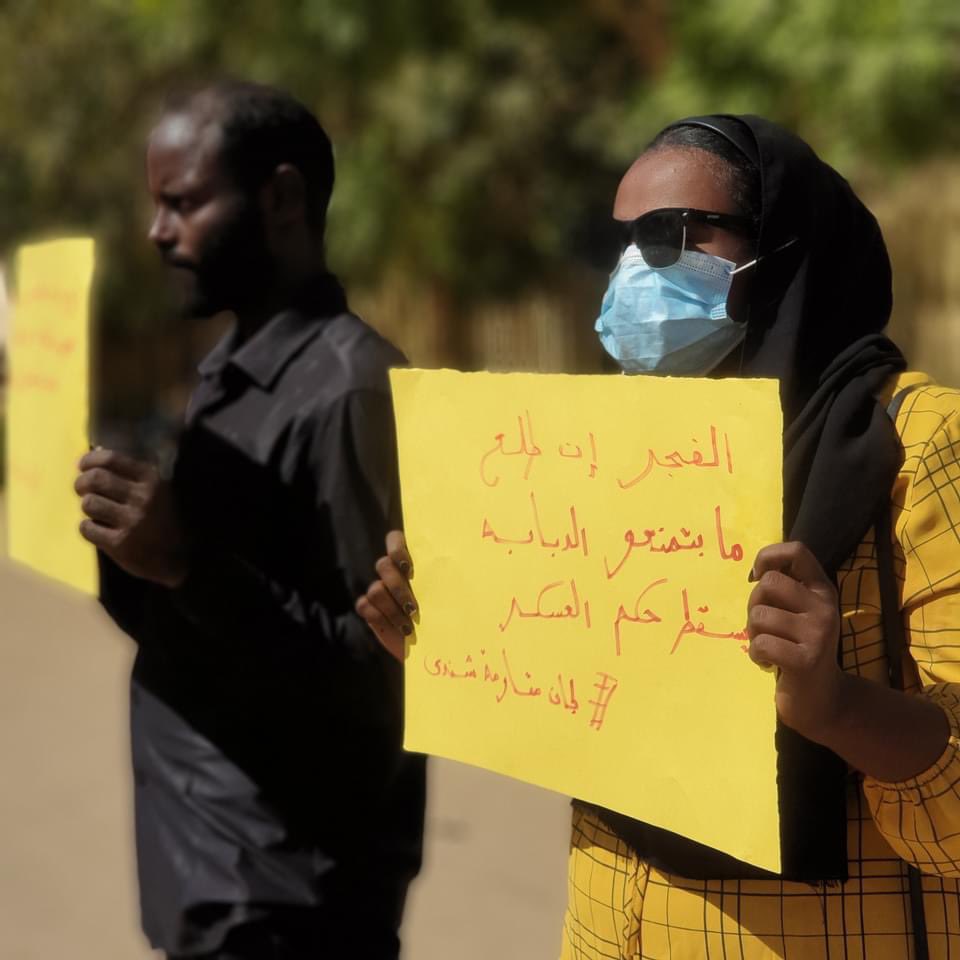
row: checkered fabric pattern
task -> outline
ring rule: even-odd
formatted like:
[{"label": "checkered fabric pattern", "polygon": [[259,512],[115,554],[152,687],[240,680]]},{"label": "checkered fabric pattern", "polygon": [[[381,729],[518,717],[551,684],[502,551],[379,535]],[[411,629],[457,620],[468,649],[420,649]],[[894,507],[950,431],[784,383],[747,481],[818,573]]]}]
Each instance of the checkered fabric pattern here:
[{"label": "checkered fabric pattern", "polygon": [[[661,873],[640,860],[621,839],[585,808],[574,808],[562,960],[702,960],[907,960],[914,955],[905,860],[922,870],[930,958],[960,960],[960,390],[939,387],[920,373],[901,374],[888,385],[887,398],[907,386],[913,386],[896,418],[906,457],[893,491],[894,551],[909,651],[903,663],[908,690],[937,702],[950,718],[951,736],[944,753],[930,769],[903,783],[884,783],[851,771],[848,780],[849,881],[817,885],[765,880],[692,881]],[[887,680],[874,535],[871,530],[839,573],[843,669],[885,684]]]}]

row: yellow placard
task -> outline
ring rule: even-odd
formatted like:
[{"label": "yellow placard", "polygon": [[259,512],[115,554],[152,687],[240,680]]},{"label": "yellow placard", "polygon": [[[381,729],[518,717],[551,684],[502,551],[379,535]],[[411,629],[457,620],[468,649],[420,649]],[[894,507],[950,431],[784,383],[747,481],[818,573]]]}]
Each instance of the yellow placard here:
[{"label": "yellow placard", "polygon": [[73,486],[77,462],[88,448],[89,389],[89,302],[94,263],[94,243],[87,238],[54,241],[21,247],[16,258],[16,292],[8,346],[7,467],[8,537],[10,557],[86,593],[95,593],[97,584],[95,551],[77,532],[82,515]]},{"label": "yellow placard", "polygon": [[749,661],[744,630],[752,560],[762,546],[782,539],[781,414],[775,381],[478,373],[397,369],[391,373],[399,435],[403,511],[421,617],[406,659],[406,747],[488,768],[583,799],[676,832],[763,868],[780,870],[776,776],[774,678]]}]

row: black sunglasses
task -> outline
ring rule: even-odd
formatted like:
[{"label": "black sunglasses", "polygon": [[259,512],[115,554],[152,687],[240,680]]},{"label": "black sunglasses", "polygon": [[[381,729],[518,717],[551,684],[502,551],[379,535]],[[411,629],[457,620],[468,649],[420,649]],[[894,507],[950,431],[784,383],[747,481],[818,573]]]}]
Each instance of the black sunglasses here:
[{"label": "black sunglasses", "polygon": [[649,212],[634,220],[623,222],[625,234],[625,246],[633,244],[638,247],[647,265],[654,268],[664,268],[676,264],[685,248],[687,223],[692,222],[716,226],[750,236],[754,233],[755,225],[753,218],[737,215],[724,214],[690,208],[661,208]]}]

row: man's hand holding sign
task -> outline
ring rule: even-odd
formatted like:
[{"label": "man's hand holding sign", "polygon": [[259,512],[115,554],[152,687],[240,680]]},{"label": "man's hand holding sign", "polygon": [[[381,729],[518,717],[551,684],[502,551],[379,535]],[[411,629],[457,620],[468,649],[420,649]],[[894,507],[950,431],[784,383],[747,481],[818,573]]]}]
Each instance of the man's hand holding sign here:
[{"label": "man's hand holding sign", "polygon": [[169,482],[162,480],[156,467],[111,450],[97,448],[84,456],[79,463],[80,473],[75,482],[75,491],[81,498],[81,507],[86,517],[79,526],[82,536],[130,574],[169,587],[180,586],[187,573],[187,539],[182,527]]}]

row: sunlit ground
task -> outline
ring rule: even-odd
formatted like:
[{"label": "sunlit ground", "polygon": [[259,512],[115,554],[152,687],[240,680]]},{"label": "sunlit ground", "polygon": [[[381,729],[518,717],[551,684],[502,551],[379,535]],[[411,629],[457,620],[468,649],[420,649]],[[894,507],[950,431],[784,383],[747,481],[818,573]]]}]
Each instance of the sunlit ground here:
[{"label": "sunlit ground", "polygon": [[[131,651],[128,641],[113,628],[92,601],[56,587],[5,560],[0,560],[0,753],[4,770],[0,792],[0,820],[4,825],[0,872],[0,957],[4,960],[135,960],[152,956],[139,935],[131,835],[125,694]],[[412,894],[404,935],[406,960],[490,960],[552,960],[557,956],[564,900],[569,808],[565,798],[461,765],[439,761],[432,765],[426,869]]]}]

